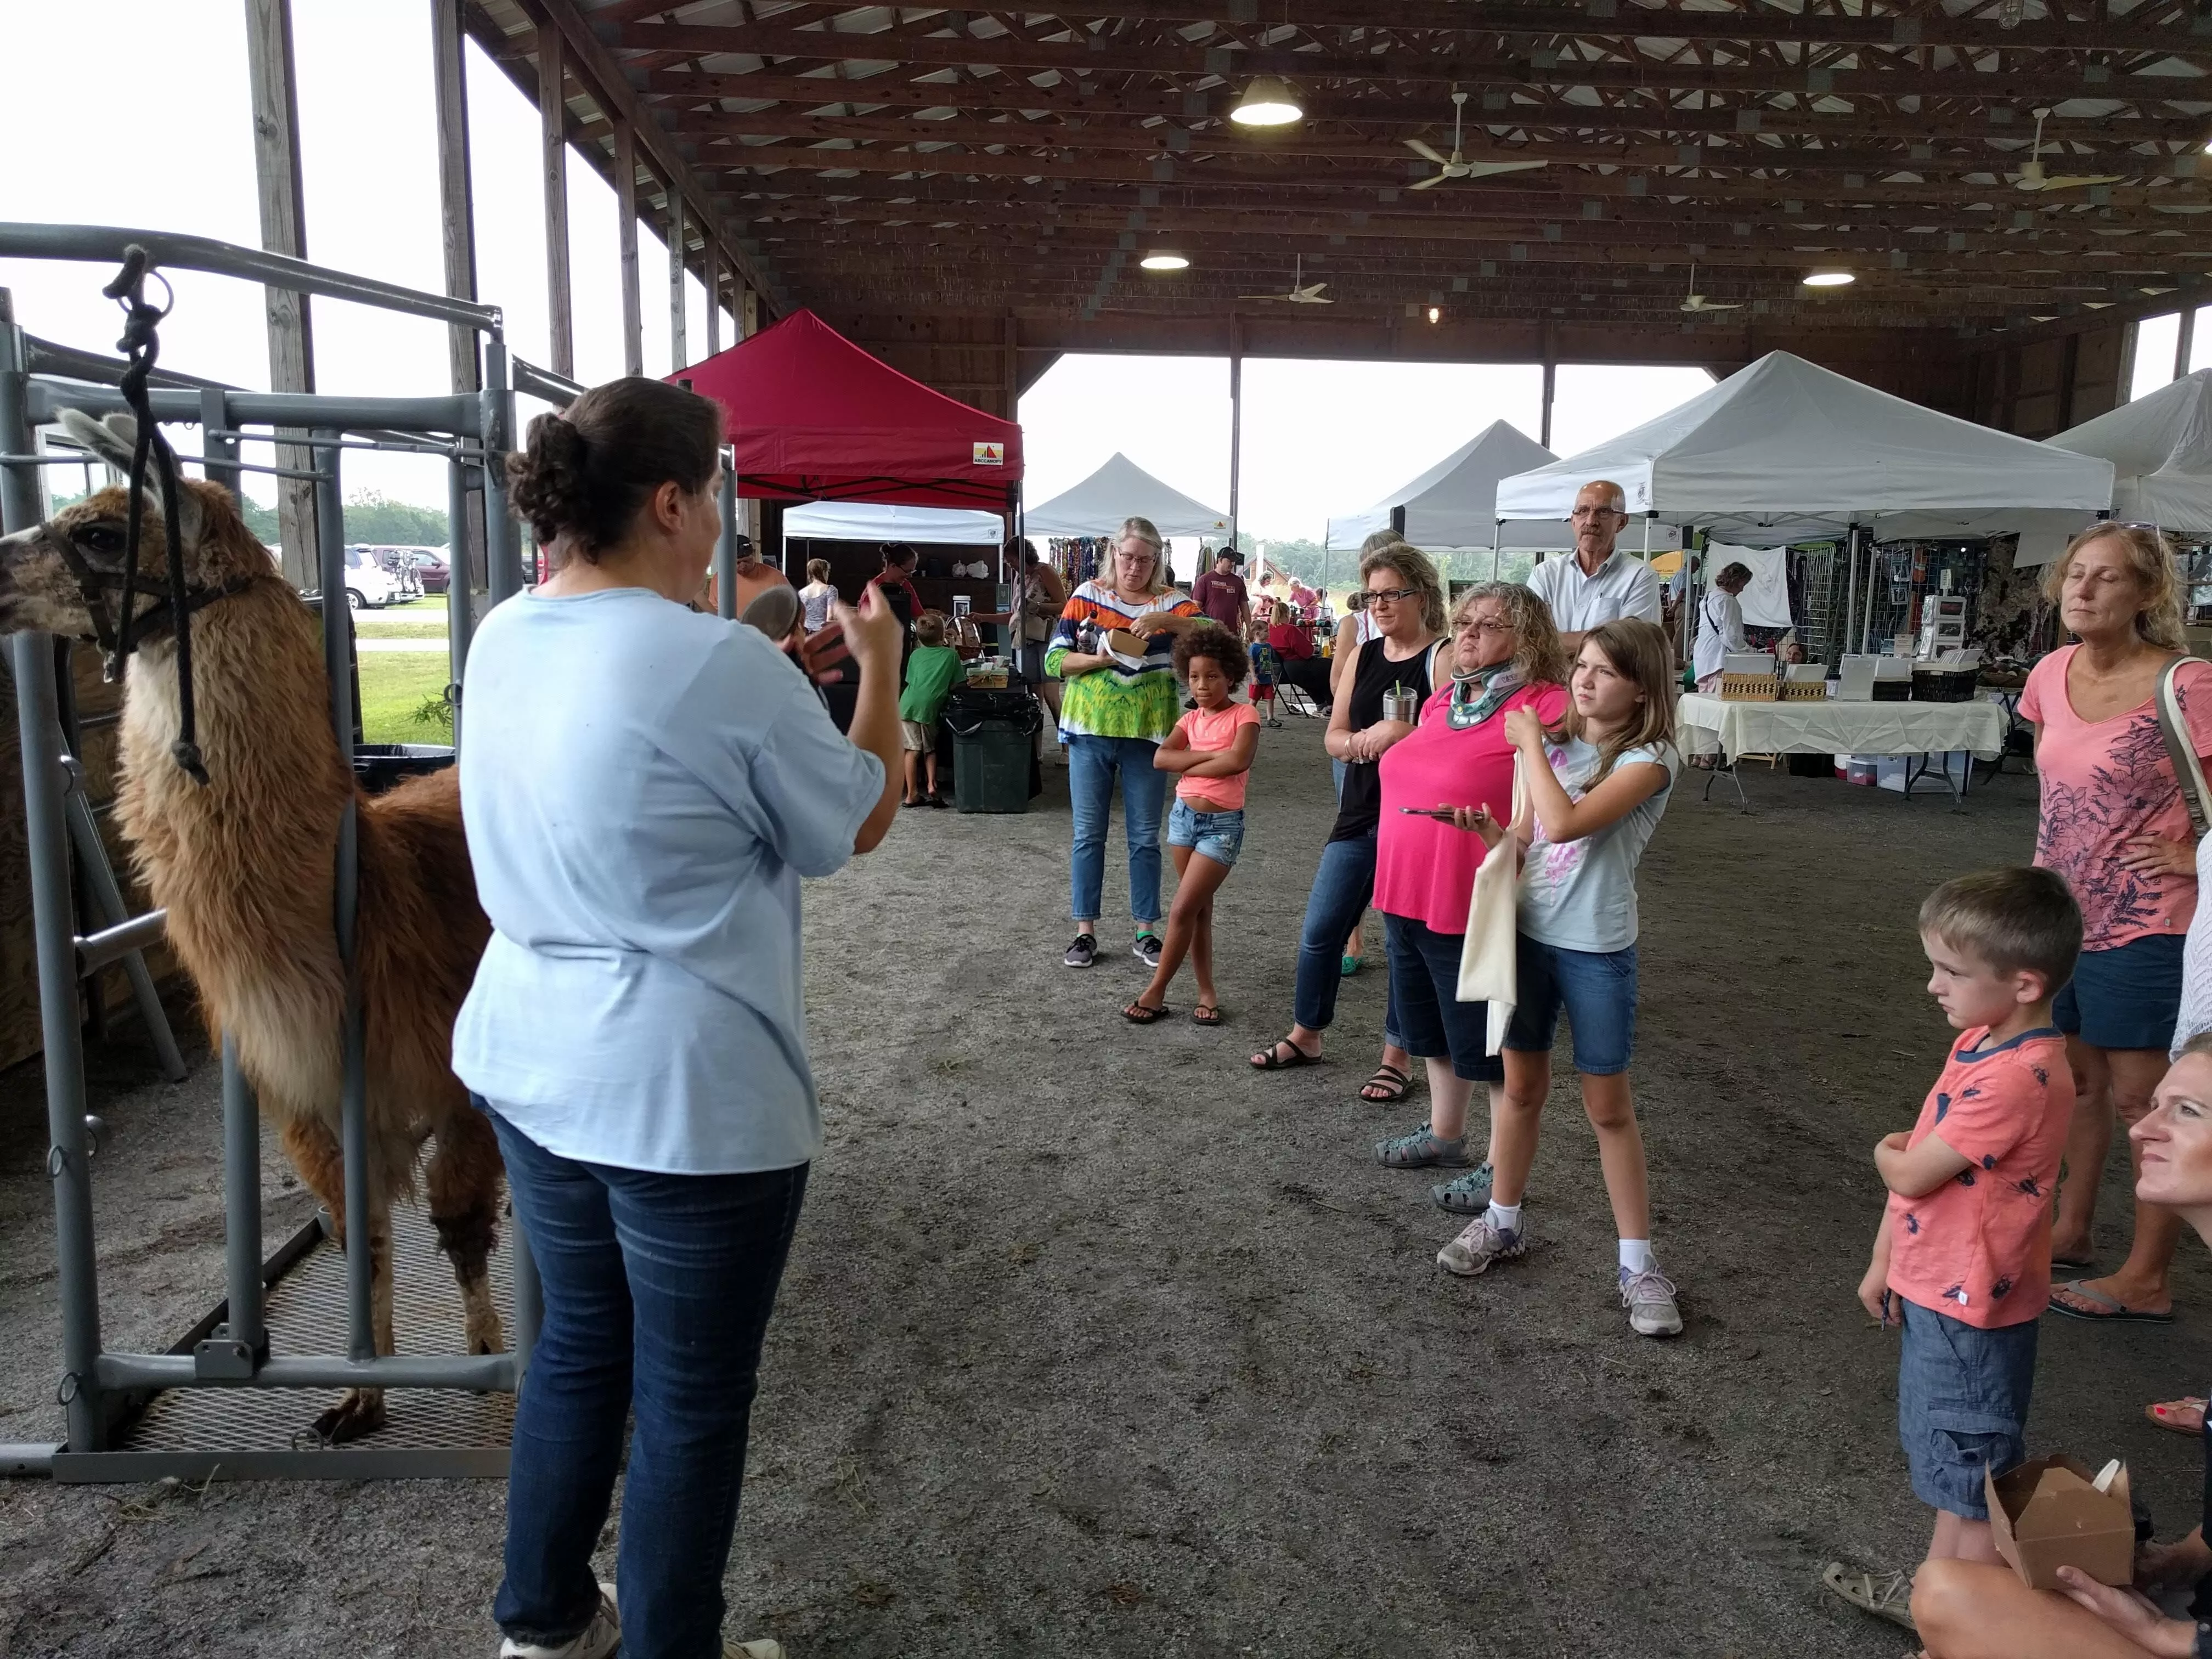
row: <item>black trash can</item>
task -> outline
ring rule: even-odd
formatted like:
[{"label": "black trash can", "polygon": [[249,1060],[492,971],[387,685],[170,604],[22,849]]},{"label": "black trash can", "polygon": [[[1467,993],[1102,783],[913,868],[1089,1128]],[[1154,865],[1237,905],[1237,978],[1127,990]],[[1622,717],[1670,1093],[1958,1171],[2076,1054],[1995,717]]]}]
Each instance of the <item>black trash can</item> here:
[{"label": "black trash can", "polygon": [[1030,794],[1036,737],[1042,722],[1041,706],[1026,690],[963,689],[953,692],[943,707],[939,719],[953,739],[953,803],[963,812],[1026,812]]},{"label": "black trash can", "polygon": [[354,748],[353,763],[356,775],[364,791],[370,795],[382,794],[404,779],[445,770],[455,763],[456,750],[451,745],[359,744]]}]

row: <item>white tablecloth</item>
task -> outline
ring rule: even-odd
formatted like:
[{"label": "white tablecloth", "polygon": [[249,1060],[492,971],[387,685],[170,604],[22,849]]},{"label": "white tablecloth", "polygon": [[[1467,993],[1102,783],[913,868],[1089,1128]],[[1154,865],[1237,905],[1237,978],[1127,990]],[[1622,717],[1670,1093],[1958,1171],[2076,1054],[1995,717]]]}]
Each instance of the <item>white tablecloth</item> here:
[{"label": "white tablecloth", "polygon": [[1978,698],[1968,702],[1860,702],[1832,698],[1800,702],[1727,702],[1711,695],[1686,694],[1677,703],[1678,745],[1686,755],[1722,751],[1732,762],[1743,753],[1821,753],[1875,756],[1922,755],[1968,750],[1986,760],[2000,754],[2006,735],[2006,714],[1994,703]]}]

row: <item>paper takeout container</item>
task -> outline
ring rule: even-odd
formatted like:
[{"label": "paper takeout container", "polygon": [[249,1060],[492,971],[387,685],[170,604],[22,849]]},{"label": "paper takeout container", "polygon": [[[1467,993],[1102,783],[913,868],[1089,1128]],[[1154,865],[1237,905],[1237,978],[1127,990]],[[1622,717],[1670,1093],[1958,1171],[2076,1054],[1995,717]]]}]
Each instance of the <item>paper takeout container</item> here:
[{"label": "paper takeout container", "polygon": [[2033,1589],[2059,1589],[2058,1567],[2071,1565],[2106,1585],[2129,1585],[2133,1577],[2135,1533],[2127,1470],[2124,1466],[2105,1494],[2094,1490],[2094,1472],[2075,1457],[2061,1455],[2030,1459],[2001,1477],[1985,1473],[1985,1488],[1996,1548]]}]

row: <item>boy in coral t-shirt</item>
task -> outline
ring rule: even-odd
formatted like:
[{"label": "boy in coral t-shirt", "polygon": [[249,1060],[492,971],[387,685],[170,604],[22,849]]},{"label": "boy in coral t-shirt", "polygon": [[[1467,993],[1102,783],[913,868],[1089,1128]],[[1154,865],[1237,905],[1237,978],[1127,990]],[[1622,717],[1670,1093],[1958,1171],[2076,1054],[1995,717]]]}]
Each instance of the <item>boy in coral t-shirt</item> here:
[{"label": "boy in coral t-shirt", "polygon": [[1932,971],[1928,988],[1952,1026],[1961,1033],[1911,1132],[1889,1134],[1875,1148],[1875,1164],[1890,1193],[1859,1299],[1883,1325],[1901,1325],[1898,1423],[1915,1494],[1937,1511],[1929,1558],[1996,1561],[1984,1495],[1984,1470],[2001,1474],[2022,1459],[2038,1327],[2050,1290],[2051,1202],[2067,1136],[2074,1093],[2063,1037],[2051,1024],[2051,998],[2070,975],[2083,933],[2080,911],[2062,878],[2046,868],[2009,868],[1961,877],[1941,886],[1923,903],[1918,923]]}]

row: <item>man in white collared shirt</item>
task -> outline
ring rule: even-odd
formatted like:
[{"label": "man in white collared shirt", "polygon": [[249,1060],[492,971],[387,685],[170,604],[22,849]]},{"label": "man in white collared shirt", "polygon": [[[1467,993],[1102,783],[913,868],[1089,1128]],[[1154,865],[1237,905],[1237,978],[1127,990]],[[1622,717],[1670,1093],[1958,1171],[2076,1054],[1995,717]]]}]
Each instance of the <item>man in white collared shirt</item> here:
[{"label": "man in white collared shirt", "polygon": [[1615,549],[1616,538],[1628,520],[1623,489],[1614,482],[1599,480],[1582,487],[1571,513],[1577,543],[1572,556],[1547,559],[1532,571],[1527,585],[1547,603],[1570,659],[1578,653],[1584,634],[1606,622],[1632,616],[1658,625],[1662,621],[1661,586],[1649,565]]}]

